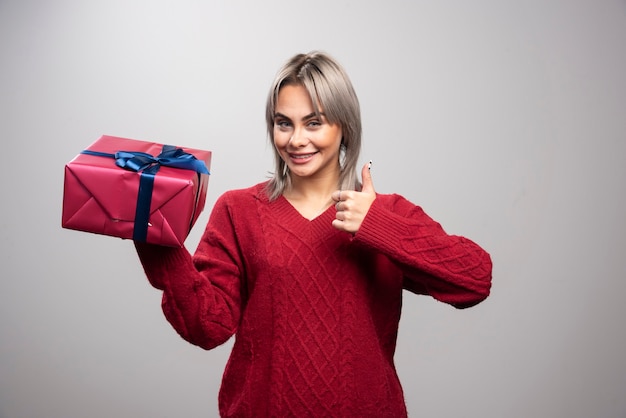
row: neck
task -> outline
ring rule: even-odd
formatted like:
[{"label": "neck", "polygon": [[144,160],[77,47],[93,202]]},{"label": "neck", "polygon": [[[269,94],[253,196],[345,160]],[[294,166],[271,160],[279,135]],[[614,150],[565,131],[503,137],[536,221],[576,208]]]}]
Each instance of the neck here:
[{"label": "neck", "polygon": [[331,178],[299,178],[292,176],[291,187],[284,191],[283,195],[305,218],[312,219],[318,216],[332,204],[331,194],[338,189],[338,179],[335,175]]},{"label": "neck", "polygon": [[285,191],[285,196],[301,199],[314,201],[317,200],[325,200],[329,199],[331,194],[338,189],[339,177],[337,175],[314,178],[302,178],[295,176],[291,176],[291,187]]}]

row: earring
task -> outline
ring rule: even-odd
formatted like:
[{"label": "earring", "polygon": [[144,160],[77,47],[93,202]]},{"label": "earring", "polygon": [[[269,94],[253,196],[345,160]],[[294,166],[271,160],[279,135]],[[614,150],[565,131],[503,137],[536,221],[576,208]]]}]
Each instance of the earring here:
[{"label": "earring", "polygon": [[342,170],[345,168],[346,158],[346,146],[342,143],[340,147],[339,158],[339,162],[340,170]]}]

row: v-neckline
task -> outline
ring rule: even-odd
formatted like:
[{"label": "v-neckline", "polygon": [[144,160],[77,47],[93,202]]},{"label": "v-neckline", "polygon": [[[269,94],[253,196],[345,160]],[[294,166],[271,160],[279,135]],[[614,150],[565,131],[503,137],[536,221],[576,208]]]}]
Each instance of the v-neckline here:
[{"label": "v-neckline", "polygon": [[273,201],[270,205],[277,224],[281,228],[290,231],[295,234],[300,235],[303,239],[315,241],[329,236],[329,234],[335,234],[340,232],[332,226],[333,219],[335,219],[335,205],[332,204],[313,219],[308,219],[301,214],[285,197],[281,195]]},{"label": "v-neckline", "polygon": [[289,230],[301,236],[306,236],[310,239],[314,240],[319,239],[337,230],[332,226],[332,221],[335,217],[334,206],[332,204],[316,217],[310,220],[303,216],[285,197],[281,195],[274,202],[274,214],[277,218],[277,222],[284,228]]},{"label": "v-neckline", "polygon": [[325,216],[333,207],[332,203],[327,207],[321,211],[318,215],[311,219],[308,218],[301,213],[283,194],[278,199],[282,204],[284,206],[284,210],[292,212],[296,216],[306,223],[314,223],[321,219],[325,217]]}]

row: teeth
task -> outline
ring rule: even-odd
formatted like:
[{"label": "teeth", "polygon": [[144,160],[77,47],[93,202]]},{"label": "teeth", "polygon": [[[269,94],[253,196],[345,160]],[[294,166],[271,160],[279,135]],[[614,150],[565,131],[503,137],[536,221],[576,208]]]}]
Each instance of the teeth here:
[{"label": "teeth", "polygon": [[309,157],[315,154],[313,154],[312,152],[312,154],[300,155],[292,155],[292,158],[297,159],[304,159]]}]

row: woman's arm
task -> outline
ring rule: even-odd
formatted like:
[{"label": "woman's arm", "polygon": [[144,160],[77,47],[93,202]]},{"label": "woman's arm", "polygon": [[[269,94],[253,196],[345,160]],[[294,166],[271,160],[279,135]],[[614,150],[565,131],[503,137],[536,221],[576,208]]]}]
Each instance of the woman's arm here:
[{"label": "woman's arm", "polygon": [[242,307],[241,274],[242,270],[231,217],[223,198],[216,203],[199,246],[193,257],[185,248],[173,248],[140,243],[135,243],[136,249],[148,279],[153,286],[163,291],[162,309],[167,319],[178,333],[186,340],[205,349],[211,349],[227,341],[235,332],[239,323]]},{"label": "woman's arm", "polygon": [[474,242],[461,236],[448,235],[438,223],[432,219],[420,208],[399,195],[378,196],[375,200],[354,239],[386,255],[401,268],[405,276],[405,288],[416,293],[423,293],[459,308],[470,307],[484,300],[490,294],[492,265],[490,255]]}]

